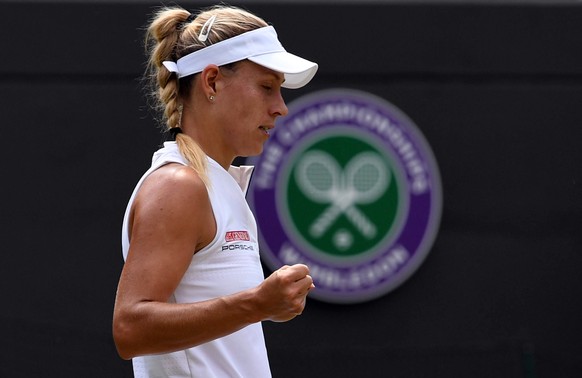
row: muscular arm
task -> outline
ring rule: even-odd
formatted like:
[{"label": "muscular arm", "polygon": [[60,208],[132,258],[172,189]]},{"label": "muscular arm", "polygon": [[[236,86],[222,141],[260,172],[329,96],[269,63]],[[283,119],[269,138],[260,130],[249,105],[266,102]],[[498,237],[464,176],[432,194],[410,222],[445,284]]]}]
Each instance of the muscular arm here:
[{"label": "muscular arm", "polygon": [[139,355],[162,353],[188,348],[234,332],[250,324],[264,320],[285,321],[291,319],[303,311],[306,295],[313,285],[306,266],[300,265],[281,268],[255,288],[230,295],[201,302],[183,304],[167,303],[189,265],[194,251],[201,249],[213,239],[216,229],[208,195],[204,184],[190,168],[173,164],[158,169],[145,180],[134,202],[131,226],[131,246],[120,278],[114,311],[113,334],[120,357],[128,359]]}]

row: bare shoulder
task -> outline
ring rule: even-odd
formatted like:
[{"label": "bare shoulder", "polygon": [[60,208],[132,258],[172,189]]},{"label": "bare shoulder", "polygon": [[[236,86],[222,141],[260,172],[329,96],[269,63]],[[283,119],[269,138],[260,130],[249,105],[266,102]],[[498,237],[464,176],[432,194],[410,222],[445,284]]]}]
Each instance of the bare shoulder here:
[{"label": "bare shoulder", "polygon": [[137,196],[146,197],[150,200],[155,200],[155,198],[164,195],[166,200],[179,199],[186,197],[207,196],[207,191],[204,183],[197,173],[192,168],[181,164],[171,163],[161,167],[150,174],[144,181]]},{"label": "bare shoulder", "polygon": [[[132,233],[139,230],[163,239],[168,237],[185,242],[195,243],[197,249],[206,244],[214,237],[214,219],[206,186],[197,173],[190,167],[174,163],[163,166],[151,173],[144,181],[136,196],[133,207],[131,225]],[[144,236],[140,231],[140,236]]]}]

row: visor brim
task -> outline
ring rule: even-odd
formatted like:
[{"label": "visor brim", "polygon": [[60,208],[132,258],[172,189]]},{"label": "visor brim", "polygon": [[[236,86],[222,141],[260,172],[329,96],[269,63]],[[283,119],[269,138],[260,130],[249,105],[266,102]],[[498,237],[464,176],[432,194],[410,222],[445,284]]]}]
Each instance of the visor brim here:
[{"label": "visor brim", "polygon": [[282,87],[292,89],[301,88],[311,81],[318,69],[318,65],[315,63],[285,51],[280,51],[248,57],[247,59],[262,66],[277,72],[283,73],[285,77],[285,81],[282,85]]}]

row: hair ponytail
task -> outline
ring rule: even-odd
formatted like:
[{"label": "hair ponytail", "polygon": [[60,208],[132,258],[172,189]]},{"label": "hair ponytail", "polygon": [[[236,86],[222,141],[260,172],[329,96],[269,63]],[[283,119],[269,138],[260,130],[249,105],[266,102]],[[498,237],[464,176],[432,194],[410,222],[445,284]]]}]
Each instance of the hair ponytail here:
[{"label": "hair ponytail", "polygon": [[[180,126],[182,105],[179,97],[180,83],[176,75],[170,72],[163,66],[162,62],[168,60],[176,60],[176,47],[178,43],[182,25],[189,19],[191,13],[180,8],[162,8],[155,16],[146,33],[146,45],[149,49],[149,58],[147,70],[151,88],[151,96],[155,98],[155,107],[160,111],[167,130]],[[207,162],[206,155],[196,141],[184,133],[178,133],[175,139],[180,152],[204,183],[208,185],[207,172],[206,168]]]}]

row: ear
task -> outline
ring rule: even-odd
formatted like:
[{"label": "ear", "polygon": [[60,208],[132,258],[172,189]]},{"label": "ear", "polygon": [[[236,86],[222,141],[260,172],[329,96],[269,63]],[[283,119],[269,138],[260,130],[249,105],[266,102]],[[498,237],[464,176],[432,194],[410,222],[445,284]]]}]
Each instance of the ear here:
[{"label": "ear", "polygon": [[207,97],[211,95],[216,93],[216,84],[220,77],[220,72],[219,67],[213,64],[210,64],[201,72],[200,77],[201,85],[203,90]]}]

